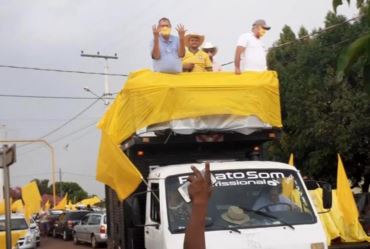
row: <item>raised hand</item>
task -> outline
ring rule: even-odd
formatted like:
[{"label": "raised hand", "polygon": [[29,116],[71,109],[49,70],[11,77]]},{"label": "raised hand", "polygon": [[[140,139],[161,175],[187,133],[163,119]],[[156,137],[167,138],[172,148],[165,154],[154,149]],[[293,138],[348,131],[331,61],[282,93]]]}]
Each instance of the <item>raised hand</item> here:
[{"label": "raised hand", "polygon": [[186,31],[187,31],[184,26],[185,25],[179,24],[178,24],[176,28],[177,31],[180,38],[185,36]]},{"label": "raised hand", "polygon": [[152,28],[154,38],[158,38],[159,36],[160,31],[160,27],[156,25],[153,25]]},{"label": "raised hand", "polygon": [[210,174],[210,169],[209,171],[210,166],[208,162],[205,165],[205,172],[204,177],[201,173],[197,168],[193,166],[191,167],[194,173],[194,174],[190,176],[188,180],[191,182],[188,189],[190,198],[191,198],[193,205],[203,205],[207,206],[209,197],[210,197],[212,190],[212,186]]}]

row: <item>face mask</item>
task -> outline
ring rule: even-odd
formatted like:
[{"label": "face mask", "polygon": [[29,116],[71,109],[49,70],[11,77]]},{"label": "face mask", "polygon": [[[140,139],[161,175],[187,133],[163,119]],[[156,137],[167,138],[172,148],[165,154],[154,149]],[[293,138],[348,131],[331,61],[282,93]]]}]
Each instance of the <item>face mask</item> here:
[{"label": "face mask", "polygon": [[163,27],[163,29],[162,27],[160,33],[165,36],[166,36],[170,35],[171,31],[171,28],[167,27]]},{"label": "face mask", "polygon": [[266,30],[261,27],[259,29],[259,36],[260,38],[264,36],[266,34]]}]

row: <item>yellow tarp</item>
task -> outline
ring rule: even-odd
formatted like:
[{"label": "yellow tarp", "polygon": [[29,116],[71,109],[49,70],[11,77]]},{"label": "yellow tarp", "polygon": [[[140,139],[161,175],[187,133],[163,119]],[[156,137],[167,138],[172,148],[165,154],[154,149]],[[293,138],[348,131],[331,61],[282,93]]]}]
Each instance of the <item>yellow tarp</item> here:
[{"label": "yellow tarp", "polygon": [[[279,90],[279,86],[276,72],[271,71],[261,72],[249,72],[238,75],[230,72],[210,73],[186,73],[174,75],[153,72],[149,70],[143,70],[130,74],[125,85],[97,126],[102,130],[102,141],[100,147],[97,169],[97,179],[113,188],[117,193],[120,199],[126,198],[140,183],[140,175],[118,146],[138,130],[151,125],[176,119],[191,118],[207,115],[216,115],[227,114],[245,116],[256,115],[264,122],[276,127],[282,127],[281,120]],[[126,170],[130,177],[125,177]]]},{"label": "yellow tarp", "polygon": [[[16,244],[19,238],[24,237],[27,231],[28,230],[21,230],[19,231],[13,231],[11,232],[12,238],[12,248],[15,247]],[[1,249],[5,249],[6,247],[6,239],[5,232],[0,232],[0,247]]]},{"label": "yellow tarp", "polygon": [[25,216],[26,218],[30,218],[34,213],[38,213],[41,209],[41,203],[42,199],[37,185],[35,181],[29,183],[22,187],[22,198],[24,202],[25,210]]}]

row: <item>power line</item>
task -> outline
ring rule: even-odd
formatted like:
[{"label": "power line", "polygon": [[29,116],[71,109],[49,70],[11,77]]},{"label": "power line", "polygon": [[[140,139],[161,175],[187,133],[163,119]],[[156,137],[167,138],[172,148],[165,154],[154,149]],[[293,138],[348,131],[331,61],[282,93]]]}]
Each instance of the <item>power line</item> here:
[{"label": "power line", "polygon": [[105,73],[95,72],[79,71],[73,70],[55,69],[48,68],[30,67],[23,66],[5,65],[0,65],[0,68],[4,68],[19,69],[27,70],[46,71],[53,72],[68,73],[85,74],[90,75],[94,75],[113,76],[117,76],[126,77],[129,75],[127,74],[123,74]]},{"label": "power line", "polygon": [[[82,100],[99,99],[102,97],[96,98],[98,97],[83,97],[65,96],[51,96],[33,95],[25,95],[7,94],[0,94],[0,97],[19,98],[26,98],[45,99],[63,99]],[[113,99],[115,98],[108,97],[104,97],[104,99]]]}]

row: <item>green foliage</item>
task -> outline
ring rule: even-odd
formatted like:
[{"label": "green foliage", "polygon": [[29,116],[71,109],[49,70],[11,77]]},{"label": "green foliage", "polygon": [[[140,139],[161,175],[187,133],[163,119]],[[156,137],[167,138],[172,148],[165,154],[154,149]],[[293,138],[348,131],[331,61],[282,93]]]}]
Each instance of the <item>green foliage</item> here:
[{"label": "green foliage", "polygon": [[75,203],[79,201],[88,197],[88,193],[84,190],[81,187],[78,183],[72,182],[57,182],[56,185],[56,189],[57,189],[59,194],[66,195],[64,194],[68,193],[68,199]]},{"label": "green foliage", "polygon": [[[77,183],[73,182],[56,182],[56,194],[64,196],[67,192],[69,197],[68,199],[75,203],[79,201],[88,197],[88,193]],[[47,179],[34,179],[31,181],[35,181],[39,189],[41,195],[46,194],[52,194],[52,184],[49,184],[49,180]]]},{"label": "green foliage", "polygon": [[[342,49],[352,43],[362,33],[368,29],[362,22],[356,22],[352,24],[340,25],[328,32],[323,32],[312,38],[297,41],[288,45],[271,49],[268,55],[269,67],[279,72],[283,123],[284,129],[280,142],[271,143],[268,147],[270,159],[288,162],[289,153],[294,153],[296,166],[306,175],[335,183],[337,162],[336,154],[341,153],[349,176],[357,182],[365,174],[369,174],[368,168],[370,164],[370,99],[363,89],[365,81],[361,73],[365,61],[357,61],[349,71],[346,78],[342,81],[336,81],[336,68],[339,54]],[[297,39],[292,30],[287,25],[282,31],[276,45],[282,44]],[[325,27],[344,22],[344,17],[329,13],[326,18]],[[305,29],[301,28],[298,36],[301,37],[308,33]]]},{"label": "green foliage", "polygon": [[[367,34],[360,34],[356,40],[346,48],[342,52],[339,58],[337,68],[337,80],[342,81],[344,77],[348,75],[350,69],[355,65],[358,60],[363,59],[364,61],[362,70],[365,81],[365,88],[370,94],[370,86],[369,73],[368,71],[370,67],[370,36],[369,32],[370,18],[370,1],[357,0],[356,6],[360,11],[364,25],[367,25]],[[333,6],[335,12],[337,7],[343,4],[342,0],[333,0]],[[351,0],[347,0],[348,4],[350,4]]]}]

